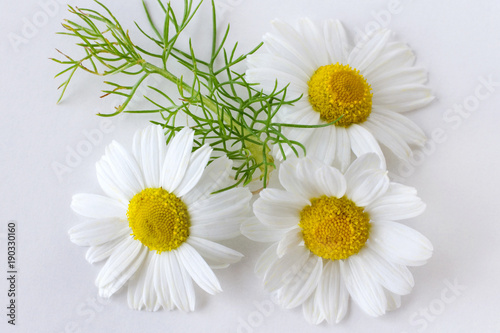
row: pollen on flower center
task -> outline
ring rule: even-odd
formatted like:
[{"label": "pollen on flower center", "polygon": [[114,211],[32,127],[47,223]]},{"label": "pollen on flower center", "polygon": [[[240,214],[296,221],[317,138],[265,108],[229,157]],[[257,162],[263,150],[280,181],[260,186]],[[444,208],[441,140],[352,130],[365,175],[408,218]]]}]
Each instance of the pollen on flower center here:
[{"label": "pollen on flower center", "polygon": [[326,259],[334,260],[345,259],[359,252],[368,239],[370,226],[370,216],[360,207],[356,206],[354,202],[344,196],[343,198],[329,197],[324,195],[311,200],[311,205],[304,207],[300,213],[300,221],[299,225],[302,229],[304,242],[307,248],[316,255]]},{"label": "pollen on flower center", "polygon": [[155,250],[159,253],[176,249],[189,237],[189,217],[186,205],[178,197],[162,188],[147,188],[135,195],[129,203],[127,214],[130,228],[132,229],[134,238],[138,240],[151,250]]},{"label": "pollen on flower center", "polygon": [[319,67],[308,82],[308,88],[309,100],[314,110],[320,113],[320,118],[324,121],[331,122],[342,116],[342,118],[334,125],[346,127],[354,123],[361,123],[365,121],[371,113],[372,105],[372,97],[371,88],[364,77],[360,74],[358,70],[352,68],[348,65],[343,65],[338,63]]}]

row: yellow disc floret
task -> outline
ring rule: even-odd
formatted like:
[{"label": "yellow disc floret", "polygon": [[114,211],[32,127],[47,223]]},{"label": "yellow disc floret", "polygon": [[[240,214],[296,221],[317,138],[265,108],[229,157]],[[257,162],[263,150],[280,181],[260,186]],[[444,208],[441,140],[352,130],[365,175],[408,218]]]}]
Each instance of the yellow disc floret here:
[{"label": "yellow disc floret", "polygon": [[309,100],[314,110],[320,113],[320,117],[323,121],[330,122],[342,117],[335,125],[346,127],[354,123],[361,123],[365,121],[371,113],[372,105],[372,95],[370,86],[358,70],[352,68],[348,65],[343,65],[338,63],[319,67],[308,82],[308,88]]},{"label": "yellow disc floret", "polygon": [[147,188],[135,195],[129,203],[127,214],[130,228],[132,229],[134,238],[138,240],[151,250],[155,250],[159,253],[176,249],[189,237],[189,217],[186,205],[178,197],[162,188]]},{"label": "yellow disc floret", "polygon": [[345,259],[359,252],[368,239],[370,226],[370,216],[360,207],[356,206],[354,202],[344,196],[343,198],[329,197],[324,195],[319,198],[315,198],[311,200],[311,205],[304,208],[300,213],[300,221],[299,225],[302,229],[304,242],[307,248],[316,255],[326,259],[334,260]]}]

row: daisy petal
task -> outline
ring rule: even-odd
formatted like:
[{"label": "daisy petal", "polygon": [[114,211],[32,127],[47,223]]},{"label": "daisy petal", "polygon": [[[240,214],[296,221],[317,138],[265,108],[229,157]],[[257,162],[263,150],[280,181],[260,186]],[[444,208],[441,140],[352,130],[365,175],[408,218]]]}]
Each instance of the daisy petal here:
[{"label": "daisy petal", "polygon": [[309,323],[314,325],[318,325],[325,320],[325,316],[321,310],[318,301],[317,291],[309,297],[303,304],[302,309],[303,314],[305,318]]},{"label": "daisy petal", "polygon": [[85,257],[88,262],[92,264],[103,260],[108,258],[114,252],[117,247],[121,245],[121,243],[126,240],[122,238],[118,238],[116,239],[100,245],[92,246],[88,249],[86,253],[86,257]]},{"label": "daisy petal", "polygon": [[132,151],[143,172],[145,185],[149,188],[156,187],[160,184],[160,173],[166,153],[166,139],[161,126],[156,125],[152,125],[141,131],[137,131],[134,137]]},{"label": "daisy petal", "polygon": [[379,155],[382,164],[382,168],[385,168],[385,159],[379,145],[371,133],[367,130],[361,126],[356,124],[351,124],[347,131],[349,136],[351,144],[351,148],[355,155],[359,157],[364,154],[373,152]]},{"label": "daisy petal", "polygon": [[78,214],[86,217],[99,219],[104,218],[111,218],[115,217],[120,218],[126,218],[127,206],[115,199],[99,195],[82,193],[83,194],[77,194],[72,197],[71,208]]},{"label": "daisy petal", "polygon": [[122,238],[131,232],[128,224],[116,219],[108,219],[106,220],[101,220],[82,223],[74,227],[69,230],[70,240],[77,245],[82,246],[94,246],[109,242],[118,238]]},{"label": "daisy petal", "polygon": [[254,241],[261,242],[275,242],[280,240],[283,236],[289,229],[285,229],[281,227],[270,227],[261,223],[257,218],[248,218],[242,223],[241,228],[241,233],[248,238]]},{"label": "daisy petal", "polygon": [[407,44],[399,42],[389,42],[382,53],[367,67],[363,74],[368,81],[376,80],[379,76],[392,71],[396,68],[405,68],[413,65],[415,61],[415,56],[413,52]]},{"label": "daisy petal", "polygon": [[163,255],[155,253],[152,254],[152,261],[151,263],[153,271],[153,283],[154,289],[158,298],[158,301],[163,308],[167,310],[171,310],[175,308],[170,294],[169,283],[167,276],[164,272],[164,259],[159,257]]},{"label": "daisy petal", "polygon": [[208,265],[194,248],[186,242],[180,247],[178,248],[177,253],[179,260],[191,277],[196,283],[197,285],[208,293],[212,295],[222,291],[218,279]]},{"label": "daisy petal", "polygon": [[194,311],[195,303],[194,289],[191,278],[188,275],[184,267],[184,261],[180,263],[176,254],[180,251],[180,247],[174,252],[164,252],[159,256],[163,274],[165,274],[167,278],[170,295],[173,303],[176,307],[185,312]]},{"label": "daisy petal", "polygon": [[351,162],[351,144],[348,132],[344,127],[337,127],[335,131],[336,131],[336,155],[334,160],[333,165],[343,172],[347,169]]},{"label": "daisy petal", "polygon": [[193,145],[194,131],[187,127],[178,132],[168,145],[166,156],[163,165],[161,173],[160,181],[164,189],[171,193],[175,191],[181,182],[185,174],[190,160],[192,147]]},{"label": "daisy petal", "polygon": [[255,268],[255,272],[258,277],[262,279],[266,275],[268,271],[275,263],[278,259],[277,252],[278,243],[275,243],[268,248],[261,254],[256,263]]},{"label": "daisy petal", "polygon": [[380,106],[385,106],[386,108],[393,109],[400,112],[405,111],[410,111],[424,106],[431,102],[434,98],[430,89],[424,85],[420,84],[408,84],[404,85],[394,85],[373,93],[373,105]]},{"label": "daisy petal", "polygon": [[181,197],[187,193],[192,190],[202,176],[205,168],[209,160],[210,156],[212,152],[212,147],[205,145],[192,154],[189,163],[189,165],[181,182],[175,191],[176,196]]},{"label": "daisy petal", "polygon": [[310,256],[310,252],[305,247],[299,246],[290,251],[276,262],[266,273],[264,279],[264,283],[266,290],[271,291],[277,290],[286,284],[291,282],[301,269]]},{"label": "daisy petal", "polygon": [[374,119],[371,116],[366,122],[362,124],[362,128],[363,127],[373,134],[373,135],[381,144],[385,146],[395,154],[399,158],[403,160],[408,160],[412,155],[412,150],[402,137],[392,130],[389,126]]},{"label": "daisy petal", "polygon": [[159,310],[160,306],[154,287],[153,282],[154,268],[152,263],[153,253],[148,253],[147,257],[144,261],[143,265],[138,270],[138,274],[130,279],[128,286],[128,292],[127,296],[129,307],[136,310],[141,310],[144,308],[148,311],[155,311]]},{"label": "daisy petal", "polygon": [[126,151],[124,147],[115,141],[112,141],[110,145],[106,147],[106,158],[110,168],[116,176],[116,178],[122,185],[125,188],[133,193],[139,192],[145,188],[141,170],[136,160],[130,153]]},{"label": "daisy petal", "polygon": [[214,242],[204,239],[191,236],[185,241],[192,246],[203,258],[217,263],[224,264],[232,264],[238,262],[244,255],[229,248]]},{"label": "daisy petal", "polygon": [[108,298],[122,287],[138,269],[142,264],[146,256],[148,250],[140,242],[135,240],[131,237],[127,237],[120,245],[111,255],[101,270],[96,279],[96,285],[99,289],[100,296],[104,298]]},{"label": "daisy petal", "polygon": [[388,220],[392,221],[411,218],[420,215],[425,210],[426,206],[416,194],[416,189],[403,185],[395,183],[391,183],[387,192],[382,196],[375,200],[365,208],[369,212],[371,220],[380,221]]},{"label": "daisy petal", "polygon": [[362,259],[363,264],[373,277],[376,280],[385,288],[394,293],[400,295],[405,295],[410,293],[414,285],[414,280],[412,275],[406,266],[390,263],[368,247],[358,255]]},{"label": "daisy petal", "polygon": [[[336,149],[337,144],[336,140],[337,140],[336,126],[328,126],[314,129],[313,133],[308,140],[311,144],[308,145],[307,150],[307,156],[309,157],[316,158],[324,162],[325,164],[330,165],[332,164],[335,158]],[[322,144],[314,144],[319,142]]]},{"label": "daisy petal", "polygon": [[219,190],[229,185],[229,173],[232,167],[232,161],[225,156],[222,156],[213,161],[211,164],[206,167],[200,179],[193,189],[187,193],[182,197],[183,201],[189,206],[200,200],[208,198],[211,193]]},{"label": "daisy petal", "polygon": [[320,299],[321,307],[324,312],[325,319],[330,323],[334,322],[339,323],[346,315],[348,307],[349,294],[347,290],[341,274],[339,261],[328,261],[323,270],[324,272],[316,293],[316,297]]},{"label": "daisy petal", "polygon": [[277,250],[277,254],[279,258],[283,257],[286,253],[298,246],[303,240],[302,236],[302,232],[299,228],[294,228],[285,234],[281,241],[279,242]]},{"label": "daisy petal", "polygon": [[358,256],[354,255],[343,261],[339,261],[343,279],[350,295],[359,307],[370,316],[377,317],[384,314],[387,308],[387,300],[383,289],[369,274]]},{"label": "daisy petal", "polygon": [[413,145],[423,146],[426,141],[426,136],[422,130],[412,121],[406,117],[398,113],[391,111],[379,107],[375,107],[369,119],[373,119],[380,123],[382,123],[389,127],[409,144],[415,144]]},{"label": "daisy petal", "polygon": [[399,223],[386,221],[382,222],[378,221],[371,224],[370,237],[367,243],[370,247],[374,251],[391,262],[402,265],[413,266],[419,266],[425,264],[427,260],[431,257],[433,249],[432,245],[429,240],[417,231]]},{"label": "daisy petal", "polygon": [[304,198],[314,198],[323,195],[322,190],[315,181],[315,176],[319,169],[321,169],[325,165],[319,161],[307,158],[298,159],[290,158],[280,166],[279,175],[280,184],[288,191]]},{"label": "daisy petal", "polygon": [[255,202],[253,206],[253,210],[256,217],[266,226],[277,228],[290,228],[295,226],[299,223],[300,217],[299,215],[302,208],[310,204],[310,202],[302,197],[296,194],[277,189],[265,189],[260,193],[260,197]]},{"label": "daisy petal", "polygon": [[285,285],[282,290],[280,300],[284,308],[289,309],[297,307],[306,301],[313,293],[318,285],[319,281],[320,281],[323,267],[322,258],[311,254],[300,270],[293,278],[290,282]]},{"label": "daisy petal", "polygon": [[358,70],[363,71],[371,65],[375,61],[386,45],[388,41],[391,36],[391,31],[386,29],[382,29],[376,31],[370,35],[365,39],[359,42],[350,53],[347,61],[350,65]]},{"label": "daisy petal", "polygon": [[344,28],[340,21],[336,20],[326,20],[324,27],[324,31],[326,47],[328,51],[329,55],[329,61],[326,63],[332,63],[334,64],[338,62],[342,64],[347,62],[347,57],[349,52],[348,47],[349,42]]}]

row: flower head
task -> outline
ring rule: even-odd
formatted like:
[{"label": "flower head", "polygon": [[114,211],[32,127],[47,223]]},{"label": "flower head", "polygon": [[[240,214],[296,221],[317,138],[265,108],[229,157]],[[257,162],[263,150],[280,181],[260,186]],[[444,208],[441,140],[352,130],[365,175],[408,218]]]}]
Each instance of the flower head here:
[{"label": "flower head", "polygon": [[324,320],[338,322],[345,316],[350,296],[368,315],[379,316],[390,310],[400,306],[400,296],[410,292],[415,282],[407,266],[423,265],[432,255],[432,246],[429,240],[416,231],[396,221],[417,216],[423,212],[425,207],[413,188],[390,182],[378,156],[372,152],[356,159],[344,173],[317,160],[306,158],[286,160],[279,169],[279,179],[284,190],[267,188],[263,190],[253,207],[257,219],[249,220],[242,225],[242,233],[253,240],[276,242],[261,255],[256,267],[257,274],[262,278],[267,289],[276,293],[277,301],[286,308],[292,308],[302,305],[305,318],[316,325]]},{"label": "flower head", "polygon": [[96,284],[102,297],[109,297],[127,283],[129,307],[136,309],[157,310],[161,307],[170,310],[176,307],[184,311],[194,311],[195,297],[193,282],[210,294],[221,292],[221,287],[211,268],[220,268],[239,261],[241,254],[216,242],[239,236],[240,223],[250,214],[249,201],[252,194],[245,188],[236,188],[215,194],[211,193],[227,186],[232,163],[225,157],[220,157],[207,166],[212,150],[209,146],[204,146],[192,154],[194,132],[185,127],[166,146],[162,127],[151,126],[135,134],[132,154],[116,142],[111,143],[102,159],[97,164],[97,178],[106,196],[94,194],[78,194],[74,196],[71,206],[75,212],[92,220],[71,228],[69,232],[71,241],[78,245],[90,246],[86,259],[92,263],[107,259],[96,280]]},{"label": "flower head", "polygon": [[[375,31],[352,47],[342,24],[338,21],[328,20],[321,25],[306,19],[301,19],[296,28],[280,21],[273,21],[275,33],[263,36],[267,53],[248,56],[247,81],[260,83],[263,90],[269,92],[275,89],[276,80],[283,85],[289,83],[287,94],[290,98],[302,97],[293,107],[283,106],[276,115],[281,123],[308,125],[319,125],[337,122],[329,126],[317,128],[285,128],[285,137],[300,142],[306,147],[307,156],[322,159],[328,164],[334,164],[344,172],[351,160],[351,152],[358,156],[368,152],[375,152],[385,161],[379,143],[385,146],[400,159],[407,159],[413,154],[410,145],[423,145],[426,139],[424,133],[411,121],[400,113],[426,106],[434,97],[424,84],[427,79],[426,70],[413,66],[415,58],[408,45],[393,40],[391,30]],[[277,146],[274,151],[278,158],[283,158]],[[294,154],[288,146],[285,150],[286,155]]]}]

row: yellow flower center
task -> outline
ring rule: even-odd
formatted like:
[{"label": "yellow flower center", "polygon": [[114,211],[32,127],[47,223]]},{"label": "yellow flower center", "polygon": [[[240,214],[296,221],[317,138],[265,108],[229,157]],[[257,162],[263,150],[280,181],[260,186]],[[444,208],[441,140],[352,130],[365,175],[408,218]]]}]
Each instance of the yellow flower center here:
[{"label": "yellow flower center", "polygon": [[151,250],[155,250],[159,253],[176,249],[189,237],[189,217],[186,205],[177,197],[173,194],[168,192],[162,188],[147,188],[135,195],[132,199],[129,204],[127,213],[129,225],[133,232],[134,239],[137,239]]},{"label": "yellow flower center", "polygon": [[348,65],[343,65],[338,63],[324,66],[318,68],[309,81],[308,86],[309,101],[315,111],[320,112],[320,118],[324,121],[331,122],[342,116],[342,118],[334,125],[346,127],[354,123],[361,123],[365,121],[371,113],[372,105],[372,95],[370,86],[358,70],[352,68]]},{"label": "yellow flower center", "polygon": [[370,220],[368,213],[364,212],[363,208],[356,206],[354,202],[344,196],[343,198],[329,197],[324,195],[319,198],[315,198],[311,200],[311,205],[304,208],[300,213],[300,221],[299,225],[302,229],[304,242],[307,248],[316,255],[326,259],[334,260],[345,259],[353,255],[358,253],[365,244],[369,236]]}]

